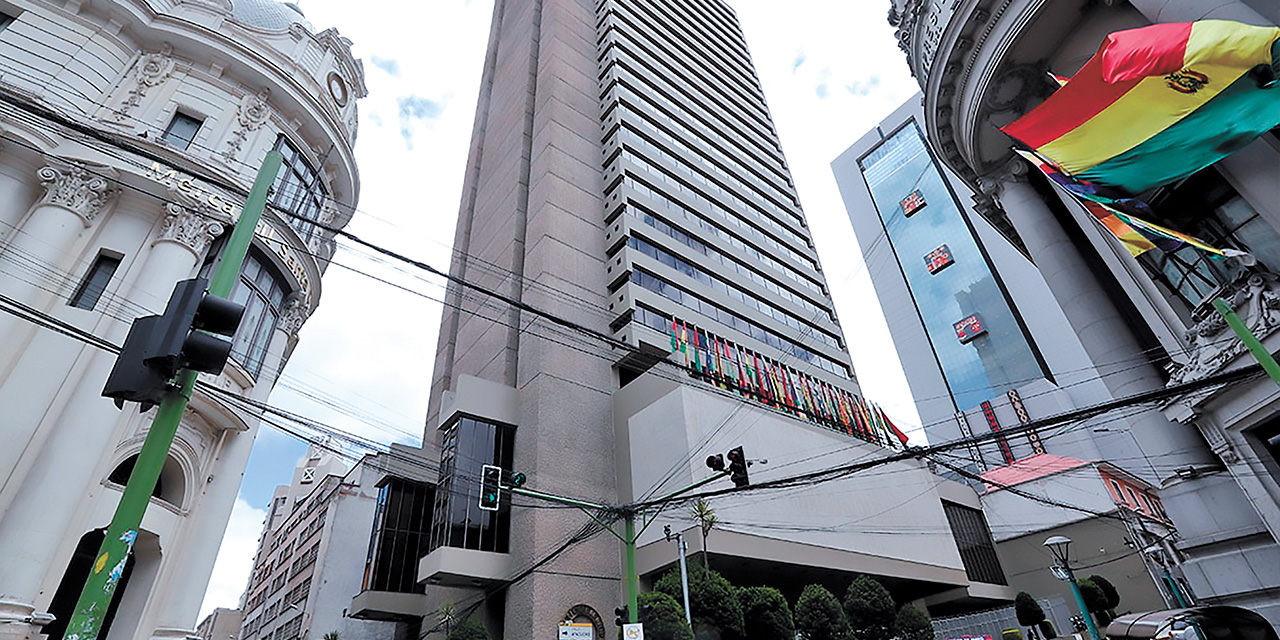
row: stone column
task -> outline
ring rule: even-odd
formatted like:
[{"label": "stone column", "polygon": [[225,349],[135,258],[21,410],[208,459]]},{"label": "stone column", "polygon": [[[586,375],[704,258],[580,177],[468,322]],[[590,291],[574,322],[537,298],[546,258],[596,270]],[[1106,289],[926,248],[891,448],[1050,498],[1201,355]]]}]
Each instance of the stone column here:
[{"label": "stone column", "polygon": [[[79,236],[113,205],[119,192],[110,182],[118,174],[111,167],[53,160],[35,172],[46,192],[0,249],[0,294],[21,302],[42,308],[50,295],[68,295],[72,286],[63,274],[77,261],[71,253]],[[7,378],[14,358],[30,334],[30,324],[9,314],[0,314],[0,385]]]},{"label": "stone column", "polygon": [[[998,200],[1025,243],[1037,266],[1111,395],[1117,398],[1164,387],[1165,382],[1153,364],[1140,366],[1153,358],[1143,351],[1126,322],[1090,269],[1083,256],[1039,194],[1028,181],[1026,164],[1016,159],[999,177],[984,180],[984,186]],[[1122,461],[1121,467],[1158,486],[1174,474],[1174,468],[1213,464],[1213,458],[1195,427],[1172,422],[1153,409],[1129,418],[1126,427],[1131,432],[1095,436],[1102,454]],[[1158,461],[1159,474],[1144,458]]]},{"label": "stone column", "polygon": [[[46,341],[67,341],[60,335],[45,332],[23,353],[14,370],[13,380],[24,380],[50,371],[67,381],[48,393],[57,398],[9,398],[3,406],[17,409],[30,405],[39,408],[21,422],[5,420],[6,437],[28,434],[19,441],[27,445],[0,448],[22,457],[23,475],[14,474],[4,488],[8,504],[0,523],[0,551],[3,555],[3,569],[0,573],[0,601],[10,601],[7,610],[28,612],[38,599],[45,607],[51,594],[40,594],[41,583],[48,577],[61,575],[67,560],[56,555],[65,535],[79,535],[85,524],[75,511],[88,491],[96,484],[101,461],[114,450],[119,414],[108,399],[100,397],[101,385],[116,360],[110,353],[94,352],[80,359],[78,349],[67,359],[45,357],[57,346],[41,344]],[[174,282],[190,276],[198,258],[221,230],[221,225],[182,207],[169,204],[164,223],[129,292],[128,298],[161,296],[161,308]],[[13,383],[0,388],[0,395],[8,396],[24,385]],[[5,603],[0,602],[0,618],[6,613]],[[8,638],[0,628],[0,639]],[[106,523],[87,523],[97,527]],[[122,336],[107,336],[118,341]]]}]

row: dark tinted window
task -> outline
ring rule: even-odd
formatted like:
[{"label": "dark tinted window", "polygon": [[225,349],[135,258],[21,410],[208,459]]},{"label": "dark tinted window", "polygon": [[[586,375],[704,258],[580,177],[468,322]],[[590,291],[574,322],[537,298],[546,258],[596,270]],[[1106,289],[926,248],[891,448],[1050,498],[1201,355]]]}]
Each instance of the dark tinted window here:
[{"label": "dark tinted window", "polygon": [[967,576],[973,581],[1004,585],[1008,584],[994,549],[994,544],[987,524],[981,511],[945,501],[942,504],[958,547]]},{"label": "dark tinted window", "polygon": [[479,497],[481,472],[484,465],[495,465],[509,471],[512,467],[515,427],[462,416],[445,429],[441,449],[440,482],[437,490],[431,528],[431,549],[446,546],[504,553],[508,551],[508,538],[510,523],[510,503],[506,491],[498,511],[480,510]]},{"label": "dark tinted window", "polygon": [[419,560],[427,551],[430,523],[430,514],[435,491],[427,485],[398,478],[388,478],[380,489],[362,590],[410,593],[424,593],[425,585],[416,582],[416,568]]}]

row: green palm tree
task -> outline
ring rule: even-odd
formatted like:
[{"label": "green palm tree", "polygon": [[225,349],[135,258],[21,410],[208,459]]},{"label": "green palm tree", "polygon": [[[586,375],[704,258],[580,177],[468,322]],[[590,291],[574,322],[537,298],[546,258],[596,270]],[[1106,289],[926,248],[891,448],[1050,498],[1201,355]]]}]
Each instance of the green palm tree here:
[{"label": "green palm tree", "polygon": [[453,625],[457,622],[457,615],[456,606],[452,601],[443,603],[439,606],[436,612],[436,616],[438,624],[444,627],[446,637],[451,633]]},{"label": "green palm tree", "polygon": [[707,537],[709,533],[716,525],[718,521],[714,510],[706,500],[700,498],[691,506],[691,514],[694,520],[698,523],[701,532],[702,540],[703,557],[704,571],[709,574],[709,557],[707,547]]}]

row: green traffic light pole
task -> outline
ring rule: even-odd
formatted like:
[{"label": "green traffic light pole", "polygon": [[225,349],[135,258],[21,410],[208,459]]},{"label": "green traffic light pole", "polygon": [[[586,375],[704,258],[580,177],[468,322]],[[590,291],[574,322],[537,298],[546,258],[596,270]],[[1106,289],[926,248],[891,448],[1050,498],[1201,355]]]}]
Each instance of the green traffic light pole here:
[{"label": "green traffic light pole", "polygon": [[[157,481],[197,379],[197,372],[184,369],[176,377],[175,384],[166,394],[157,411],[79,599],[64,636],[66,640],[97,640],[103,620],[133,547],[153,489]],[[237,280],[255,230],[266,204],[268,193],[282,163],[282,154],[271,150],[260,168],[249,196],[227,244],[209,287],[210,295],[228,297]]]},{"label": "green traffic light pole", "polygon": [[[634,624],[639,621],[638,597],[639,593],[638,573],[636,563],[636,543],[638,539],[672,499],[721,478],[728,476],[729,471],[722,471],[652,501],[660,505],[643,523],[637,532],[635,518],[638,511],[632,506],[615,507],[583,501],[547,493],[509,486],[507,487],[512,493],[578,507],[606,530],[623,543],[625,552],[624,583],[629,622]],[[620,536],[610,524],[601,520],[594,512],[611,510],[620,514],[623,521],[623,532]]]},{"label": "green traffic light pole", "polygon": [[1232,330],[1261,365],[1273,381],[1280,385],[1280,365],[1255,335],[1251,332],[1226,301],[1219,298],[1213,301],[1214,308],[1224,319]]}]

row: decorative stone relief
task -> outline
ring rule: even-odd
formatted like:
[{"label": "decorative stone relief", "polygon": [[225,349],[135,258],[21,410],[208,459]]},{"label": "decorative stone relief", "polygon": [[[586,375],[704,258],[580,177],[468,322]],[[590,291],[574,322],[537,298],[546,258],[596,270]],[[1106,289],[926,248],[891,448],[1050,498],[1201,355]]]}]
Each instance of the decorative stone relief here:
[{"label": "decorative stone relief", "polygon": [[134,79],[134,84],[125,100],[115,114],[115,120],[122,122],[129,119],[129,111],[140,105],[148,90],[163,83],[170,75],[175,67],[175,63],[171,56],[173,47],[165,42],[161,51],[148,53],[141,56],[135,68]]},{"label": "decorative stone relief", "polygon": [[295,337],[302,326],[308,318],[312,311],[307,302],[305,294],[297,291],[289,295],[284,304],[277,327],[287,333],[291,338]]},{"label": "decorative stone relief", "polygon": [[[902,51],[911,57],[911,38],[919,13],[922,4],[921,0],[905,0],[901,2],[893,2],[888,13],[888,23],[895,28],[895,36]],[[910,65],[912,68],[914,76],[914,65]]]},{"label": "decorative stone relief", "polygon": [[1249,330],[1261,341],[1275,332],[1280,324],[1280,276],[1255,269],[1243,271],[1234,281],[1209,296],[1191,315],[1195,324],[1184,334],[1189,347],[1190,360],[1173,372],[1168,385],[1174,385],[1206,377],[1221,370],[1234,360],[1247,352],[1247,347],[1235,337],[1225,321],[1212,305],[1212,299],[1221,298],[1236,312]]},{"label": "decorative stone relief", "polygon": [[238,107],[236,116],[238,125],[227,142],[227,146],[222,155],[223,160],[229,164],[233,163],[247,138],[249,133],[256,130],[266,123],[271,114],[270,108],[267,102],[270,95],[269,89],[263,88],[253,95],[247,95],[242,98]]},{"label": "decorative stone relief", "polygon": [[181,244],[198,256],[202,255],[212,241],[223,233],[224,229],[223,225],[212,217],[212,211],[201,211],[198,207],[186,206],[172,202],[165,205],[166,213],[159,236],[155,242],[167,241]]},{"label": "decorative stone relief", "polygon": [[102,211],[106,209],[119,192],[106,176],[114,177],[116,170],[96,164],[91,171],[88,165],[74,161],[62,162],[55,161],[35,171],[46,192],[40,204],[58,206],[68,210],[80,216],[87,228]]}]

